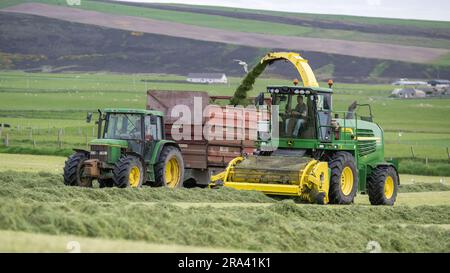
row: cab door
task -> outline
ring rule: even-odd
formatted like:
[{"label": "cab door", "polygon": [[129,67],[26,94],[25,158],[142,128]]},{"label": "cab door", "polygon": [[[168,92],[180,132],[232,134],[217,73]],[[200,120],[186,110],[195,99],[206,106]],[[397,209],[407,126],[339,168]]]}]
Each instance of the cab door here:
[{"label": "cab door", "polygon": [[315,104],[317,113],[318,127],[318,135],[321,142],[332,142],[331,134],[332,136],[331,123],[331,94],[319,94],[315,96]]},{"label": "cab door", "polygon": [[151,158],[154,147],[155,149],[156,142],[162,139],[161,121],[161,117],[156,116],[152,115],[146,115],[144,121],[144,128],[145,126],[144,135],[145,144],[144,153],[144,159],[148,162]]}]

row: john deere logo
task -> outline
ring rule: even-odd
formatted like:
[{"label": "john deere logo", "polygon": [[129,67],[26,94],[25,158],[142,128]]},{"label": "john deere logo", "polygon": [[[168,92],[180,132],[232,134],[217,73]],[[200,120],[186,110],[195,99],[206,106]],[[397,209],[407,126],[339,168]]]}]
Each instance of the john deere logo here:
[{"label": "john deere logo", "polygon": [[294,141],[292,140],[288,140],[287,142],[288,146],[292,146],[294,143]]}]

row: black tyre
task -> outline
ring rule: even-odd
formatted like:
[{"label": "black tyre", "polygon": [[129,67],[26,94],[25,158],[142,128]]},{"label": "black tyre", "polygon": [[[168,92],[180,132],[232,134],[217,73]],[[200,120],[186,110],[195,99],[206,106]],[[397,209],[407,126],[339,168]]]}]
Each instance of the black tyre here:
[{"label": "black tyre", "polygon": [[129,155],[121,157],[115,165],[115,167],[113,170],[113,178],[114,186],[121,188],[130,187],[136,188],[141,187],[145,177],[145,172],[144,167],[140,159],[137,157]]},{"label": "black tyre", "polygon": [[399,184],[398,174],[394,167],[386,166],[379,166],[372,171],[367,180],[367,190],[370,202],[373,205],[394,205],[397,195]]},{"label": "black tyre", "polygon": [[114,185],[114,183],[113,179],[98,179],[99,185],[100,188],[111,187],[115,186]]},{"label": "black tyre", "polygon": [[176,188],[183,187],[184,173],[184,164],[182,156],[180,151],[178,148],[171,146],[167,146],[163,148],[160,154],[158,162],[155,166],[155,186],[165,186],[171,188]]},{"label": "black tyre", "polygon": [[86,154],[81,152],[77,152],[72,155],[65,161],[64,172],[63,176],[64,178],[64,184],[69,186],[92,187],[92,178],[86,177],[84,175],[84,167],[83,162],[87,160],[88,158]]},{"label": "black tyre", "polygon": [[329,195],[329,200],[331,204],[348,204],[352,203],[356,194],[358,186],[358,173],[353,155],[347,152],[336,152],[332,157],[329,163],[329,168],[331,169],[331,173]]}]

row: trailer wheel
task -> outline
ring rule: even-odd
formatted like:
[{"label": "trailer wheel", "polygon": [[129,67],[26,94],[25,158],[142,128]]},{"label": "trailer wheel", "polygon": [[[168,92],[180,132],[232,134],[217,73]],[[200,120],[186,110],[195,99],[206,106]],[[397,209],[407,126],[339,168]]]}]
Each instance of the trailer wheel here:
[{"label": "trailer wheel", "polygon": [[373,170],[367,181],[367,189],[369,197],[370,203],[373,205],[394,205],[397,195],[399,185],[398,184],[398,174],[396,170],[392,167],[388,166],[379,166]]},{"label": "trailer wheel", "polygon": [[155,166],[155,186],[165,186],[171,188],[178,188],[183,187],[184,173],[184,164],[182,156],[180,150],[175,147],[171,146],[165,146],[161,152],[158,162]]},{"label": "trailer wheel", "polygon": [[336,152],[332,157],[329,166],[331,170],[330,186],[329,193],[329,199],[331,204],[348,204],[352,203],[356,194],[358,186],[358,174],[355,162],[353,155],[347,152]]},{"label": "trailer wheel", "polygon": [[144,168],[142,164],[140,159],[134,156],[128,155],[121,157],[116,164],[113,170],[113,180],[115,186],[121,188],[130,187],[134,188],[141,187],[144,179]]},{"label": "trailer wheel", "polygon": [[69,186],[92,187],[92,178],[87,177],[83,177],[84,175],[84,169],[83,162],[87,160],[88,158],[86,154],[80,152],[76,152],[69,157],[65,162],[64,171],[63,178],[64,176],[64,184]]}]

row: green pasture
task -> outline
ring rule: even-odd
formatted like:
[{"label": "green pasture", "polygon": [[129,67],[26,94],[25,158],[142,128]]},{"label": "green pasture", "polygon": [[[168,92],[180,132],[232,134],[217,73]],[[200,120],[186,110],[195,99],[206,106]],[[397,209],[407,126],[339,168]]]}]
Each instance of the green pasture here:
[{"label": "green pasture", "polygon": [[[85,147],[87,142],[96,136],[94,123],[89,124],[85,123],[86,111],[96,112],[98,108],[117,107],[143,108],[146,104],[146,89],[207,91],[212,95],[232,95],[239,83],[241,78],[230,78],[228,84],[193,84],[186,82],[184,76],[152,74],[137,74],[133,75],[104,73],[26,73],[14,71],[2,71],[0,75],[0,123],[10,124],[12,128],[4,128],[1,136],[3,140],[0,144],[4,144],[4,139],[8,133],[10,147],[26,148],[33,150],[58,148]],[[448,160],[447,149],[450,145],[450,119],[446,118],[450,113],[449,99],[425,99],[403,100],[388,98],[394,87],[389,85],[372,85],[335,83],[334,109],[344,111],[355,99],[360,103],[371,103],[375,120],[385,131],[386,157],[412,157]],[[257,80],[254,90],[248,95],[255,96],[268,85],[291,85],[291,80],[270,78],[266,76]],[[360,114],[367,114],[367,109],[361,109]],[[7,151],[4,147],[0,146],[0,151]]]}]

